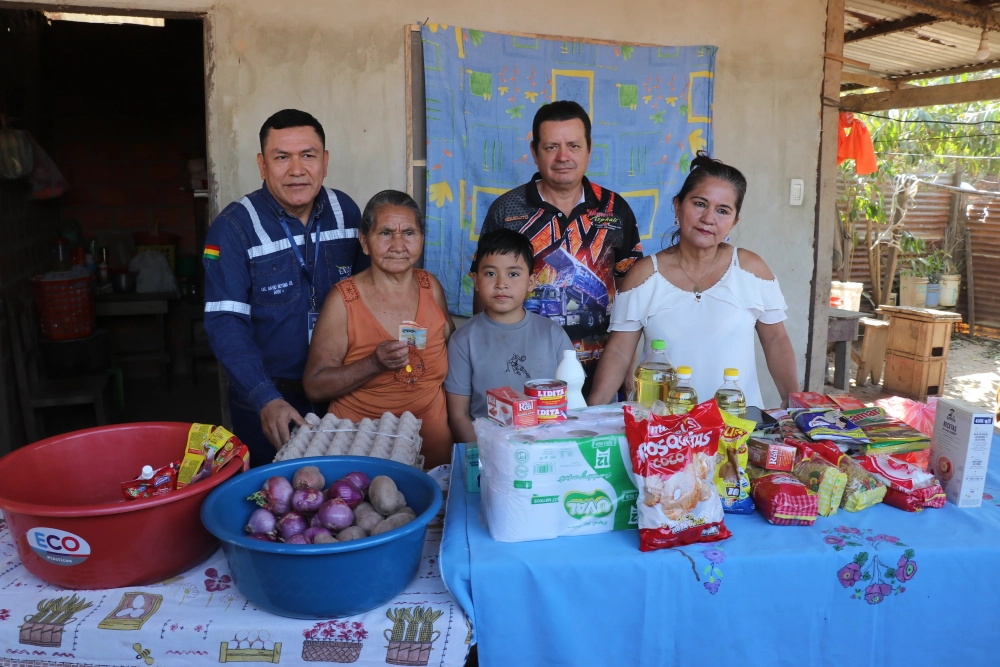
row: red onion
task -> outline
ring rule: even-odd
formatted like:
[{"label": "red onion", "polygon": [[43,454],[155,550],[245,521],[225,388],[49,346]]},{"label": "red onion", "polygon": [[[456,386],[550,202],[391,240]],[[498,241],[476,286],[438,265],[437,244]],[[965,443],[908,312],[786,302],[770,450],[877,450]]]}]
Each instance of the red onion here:
[{"label": "red onion", "polygon": [[324,477],[316,466],[305,466],[296,470],[292,480],[292,485],[295,490],[310,489],[321,491],[325,485],[325,481]]},{"label": "red onion", "polygon": [[276,542],[277,540],[274,535],[265,533],[255,533],[248,536],[252,539],[268,542]]},{"label": "red onion", "polygon": [[353,522],[354,517],[351,509],[341,498],[334,498],[323,503],[317,512],[317,516],[320,518],[322,525],[331,531],[340,531],[350,526]]},{"label": "red onion", "polygon": [[278,517],[286,513],[291,509],[291,498],[293,491],[291,483],[282,476],[274,476],[267,480],[260,491],[251,495],[247,499],[270,511]]},{"label": "red onion", "polygon": [[311,542],[309,543],[315,543],[315,538],[320,535],[324,534],[329,536],[333,536],[326,528],[319,526],[321,527],[311,527],[306,529],[302,534],[304,536]]},{"label": "red onion", "polygon": [[310,541],[304,535],[300,533],[292,536],[284,540],[285,543],[290,544],[310,544]]},{"label": "red onion", "polygon": [[276,527],[276,520],[274,515],[268,510],[264,508],[258,508],[252,512],[245,528],[246,532],[251,533],[263,533],[270,534],[274,532]]},{"label": "red onion", "polygon": [[331,499],[338,498],[342,500],[352,509],[358,506],[364,498],[363,493],[356,485],[347,479],[343,479],[332,483],[327,492],[327,498]]},{"label": "red onion", "polygon": [[365,474],[359,471],[355,471],[347,474],[343,479],[349,481],[360,490],[363,494],[367,492],[371,482],[370,478]]},{"label": "red onion", "polygon": [[322,523],[321,523],[317,514],[312,514],[309,519],[308,523],[309,527],[322,527]]},{"label": "red onion", "polygon": [[307,526],[304,518],[300,515],[294,512],[288,512],[281,517],[277,522],[277,526],[281,537],[286,541],[291,537],[305,531]]},{"label": "red onion", "polygon": [[323,503],[324,499],[322,492],[312,489],[302,489],[294,491],[292,498],[292,509],[297,512],[303,513],[316,511]]}]

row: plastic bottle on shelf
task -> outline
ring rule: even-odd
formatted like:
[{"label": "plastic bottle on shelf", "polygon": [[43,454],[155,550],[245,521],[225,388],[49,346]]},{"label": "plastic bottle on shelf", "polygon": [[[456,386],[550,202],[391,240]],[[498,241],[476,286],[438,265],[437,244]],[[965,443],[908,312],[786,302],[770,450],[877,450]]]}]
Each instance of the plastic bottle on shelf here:
[{"label": "plastic bottle on shelf", "polygon": [[652,354],[637,366],[634,373],[634,382],[630,400],[640,403],[643,407],[650,408],[657,399],[666,403],[668,391],[676,380],[676,372],[666,352],[666,346],[663,340],[655,339],[650,342]]},{"label": "plastic bottle on shelf", "polygon": [[588,407],[582,393],[582,387],[586,378],[586,373],[576,354],[575,350],[564,350],[562,359],[556,369],[556,379],[567,382],[567,409],[576,409]]},{"label": "plastic bottle on shelf", "polygon": [[677,378],[675,383],[668,392],[666,401],[665,402],[670,414],[684,414],[692,410],[698,402],[697,394],[691,383],[692,369],[687,366],[679,366],[677,369]]},{"label": "plastic bottle on shelf", "polygon": [[746,418],[746,402],[745,395],[738,384],[739,374],[738,369],[730,368],[724,369],[724,383],[717,391],[714,397],[720,410],[739,418]]}]

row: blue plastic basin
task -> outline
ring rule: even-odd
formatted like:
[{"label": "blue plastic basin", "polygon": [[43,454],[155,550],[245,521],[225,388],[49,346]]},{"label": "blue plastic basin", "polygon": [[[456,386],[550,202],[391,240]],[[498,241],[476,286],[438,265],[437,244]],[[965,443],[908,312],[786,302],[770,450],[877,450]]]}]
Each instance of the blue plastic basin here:
[{"label": "blue plastic basin", "polygon": [[[322,619],[357,615],[386,603],[407,586],[417,572],[422,556],[427,524],[442,508],[442,495],[439,485],[427,474],[408,466],[377,458],[340,456],[303,458],[271,464],[250,470],[217,487],[202,504],[201,519],[206,528],[220,540],[231,569],[235,584],[243,595],[258,608],[282,616],[307,619]],[[317,545],[293,545],[258,541],[248,537],[243,528],[256,506],[245,498],[260,489],[269,477],[280,475],[290,480],[297,469],[309,465],[318,466],[328,484],[353,471],[360,471],[373,478],[381,474],[390,477],[407,499],[407,503],[417,514],[416,519],[401,527],[376,536],[348,542]]]}]

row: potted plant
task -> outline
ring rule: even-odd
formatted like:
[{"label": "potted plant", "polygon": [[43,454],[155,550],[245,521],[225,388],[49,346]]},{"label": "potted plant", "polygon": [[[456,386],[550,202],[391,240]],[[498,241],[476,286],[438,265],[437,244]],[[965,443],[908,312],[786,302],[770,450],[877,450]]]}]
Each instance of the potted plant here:
[{"label": "potted plant", "polygon": [[940,280],[939,306],[952,307],[957,305],[961,279],[960,273],[964,266],[961,238],[961,235],[953,234],[950,239],[946,238],[946,247],[941,251],[942,265],[942,274]]},{"label": "potted plant", "polygon": [[939,305],[940,287],[940,280],[944,270],[944,258],[946,254],[942,250],[938,250],[921,260],[923,262],[928,283],[925,302],[925,306],[929,308],[934,308]]},{"label": "potted plant", "polygon": [[926,290],[928,282],[923,269],[922,256],[926,254],[926,241],[904,231],[900,240],[900,251],[904,257],[909,257],[906,267],[899,272],[899,306],[921,307],[925,306]]}]

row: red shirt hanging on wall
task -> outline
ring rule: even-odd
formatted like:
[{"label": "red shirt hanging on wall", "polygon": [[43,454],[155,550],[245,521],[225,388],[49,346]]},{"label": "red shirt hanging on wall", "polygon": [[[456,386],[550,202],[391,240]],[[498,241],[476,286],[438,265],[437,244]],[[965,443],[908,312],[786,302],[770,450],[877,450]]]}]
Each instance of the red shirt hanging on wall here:
[{"label": "red shirt hanging on wall", "polygon": [[839,166],[845,159],[854,159],[856,163],[856,174],[861,175],[866,175],[877,171],[877,163],[872,140],[869,132],[863,122],[855,117],[853,113],[844,112],[839,115],[838,128],[838,141],[837,162]]}]

